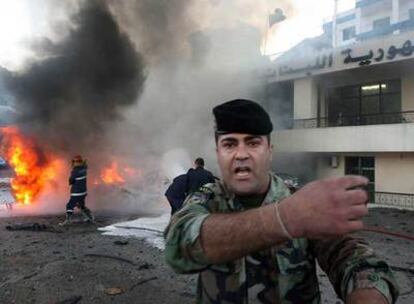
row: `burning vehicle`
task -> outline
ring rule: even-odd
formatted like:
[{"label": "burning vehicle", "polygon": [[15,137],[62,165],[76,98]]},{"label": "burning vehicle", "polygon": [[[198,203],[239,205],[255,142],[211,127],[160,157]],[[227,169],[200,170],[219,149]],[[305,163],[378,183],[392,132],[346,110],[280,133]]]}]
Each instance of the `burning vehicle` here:
[{"label": "burning vehicle", "polygon": [[[13,205],[13,212],[46,213],[64,212],[64,206],[68,199],[69,189],[67,180],[70,169],[70,164],[65,155],[54,153],[45,147],[41,147],[37,141],[24,133],[16,126],[0,127],[0,152],[4,157],[4,163],[11,168],[0,172],[2,176],[0,180],[0,205],[5,206],[6,211],[11,211]],[[104,159],[92,160],[92,169],[89,176],[89,194],[88,198],[94,209],[136,210],[140,202],[150,202],[154,201],[156,194],[162,192],[156,187],[163,184],[161,175],[150,171],[144,174],[144,169],[130,165],[131,161],[115,156],[108,156]],[[143,199],[148,198],[148,194],[152,199]]]}]

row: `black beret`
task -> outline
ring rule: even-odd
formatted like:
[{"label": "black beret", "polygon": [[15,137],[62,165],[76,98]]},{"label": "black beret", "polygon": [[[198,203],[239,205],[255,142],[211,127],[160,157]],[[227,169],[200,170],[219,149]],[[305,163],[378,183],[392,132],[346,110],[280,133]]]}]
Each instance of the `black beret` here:
[{"label": "black beret", "polygon": [[267,112],[257,103],[253,101],[244,99],[236,99],[224,103],[213,108],[213,113],[215,117],[216,125],[216,133],[220,134],[231,133],[241,133],[259,135],[266,135],[271,133],[273,129],[273,125]]}]

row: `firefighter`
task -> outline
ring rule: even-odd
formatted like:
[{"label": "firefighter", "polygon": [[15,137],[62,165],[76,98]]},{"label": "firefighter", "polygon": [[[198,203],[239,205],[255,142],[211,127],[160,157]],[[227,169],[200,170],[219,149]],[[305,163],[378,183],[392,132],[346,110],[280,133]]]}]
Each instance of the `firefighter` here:
[{"label": "firefighter", "polygon": [[72,160],[72,169],[71,174],[69,178],[69,184],[71,187],[71,194],[70,199],[66,206],[66,218],[64,222],[60,223],[61,226],[67,225],[71,222],[75,207],[79,208],[84,216],[87,222],[94,222],[93,216],[90,210],[85,205],[85,199],[87,195],[87,160],[82,158],[80,155],[76,155]]}]

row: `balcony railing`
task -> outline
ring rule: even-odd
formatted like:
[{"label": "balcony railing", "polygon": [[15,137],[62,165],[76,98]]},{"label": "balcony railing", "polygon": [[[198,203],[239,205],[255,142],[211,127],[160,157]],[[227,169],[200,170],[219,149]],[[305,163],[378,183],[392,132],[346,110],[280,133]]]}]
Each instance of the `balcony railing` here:
[{"label": "balcony railing", "polygon": [[414,111],[405,111],[407,112],[388,113],[374,114],[351,116],[346,116],[326,117],[294,120],[294,129],[317,128],[331,127],[352,126],[388,124],[414,123]]},{"label": "balcony railing", "polygon": [[414,194],[397,193],[381,192],[375,192],[375,200],[374,204],[379,206],[394,207],[414,210]]}]

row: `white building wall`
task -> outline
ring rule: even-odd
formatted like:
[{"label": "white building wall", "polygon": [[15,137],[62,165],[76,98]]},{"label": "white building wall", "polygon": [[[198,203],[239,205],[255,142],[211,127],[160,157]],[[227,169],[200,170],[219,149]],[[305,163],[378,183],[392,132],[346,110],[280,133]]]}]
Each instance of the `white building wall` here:
[{"label": "white building wall", "polygon": [[337,167],[332,167],[332,163],[331,160],[332,156],[328,155],[327,156],[323,155],[325,156],[320,156],[317,160],[317,175],[318,179],[332,177],[339,177],[344,175],[345,170],[344,159],[342,155],[335,155],[337,159]]},{"label": "white building wall", "polygon": [[399,4],[400,0],[392,0],[392,10],[391,23],[398,23],[400,19],[400,13]]},{"label": "white building wall", "polygon": [[399,17],[401,21],[408,20],[409,18],[409,11],[410,9],[414,9],[414,1],[410,0],[400,0],[399,7]]},{"label": "white building wall", "polygon": [[[380,192],[395,193],[414,194],[414,152],[412,153],[378,153],[373,155],[369,154],[375,157],[375,191]],[[350,153],[352,154],[344,154],[336,155],[338,160],[338,167],[334,168],[331,165],[330,156],[321,155],[317,161],[317,178],[339,177],[345,175],[345,156],[365,156],[365,154]]]},{"label": "white building wall", "polygon": [[377,192],[407,193],[414,194],[414,153],[381,153],[376,156],[376,166],[375,171],[376,179],[375,183]]},{"label": "white building wall", "polygon": [[392,23],[392,0],[385,0],[361,8],[361,12],[360,29],[361,33],[368,32],[373,30],[373,22],[376,20],[385,18],[389,17]]},{"label": "white building wall", "polygon": [[339,127],[317,128],[303,129],[283,130],[275,131],[272,138],[273,142],[278,142],[278,150],[282,152],[317,152],[322,153],[369,152],[414,152],[414,123],[406,123],[404,124],[395,124],[377,125],[355,126]]},{"label": "white building wall", "polygon": [[336,34],[337,41],[336,45],[338,46],[342,46],[352,44],[356,42],[356,39],[354,38],[344,41],[343,32],[343,30],[348,28],[355,27],[355,33],[357,33],[357,26],[356,19],[338,24],[337,25],[337,30],[336,28],[337,36]]}]

